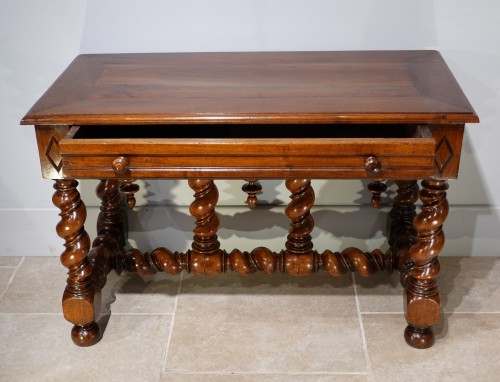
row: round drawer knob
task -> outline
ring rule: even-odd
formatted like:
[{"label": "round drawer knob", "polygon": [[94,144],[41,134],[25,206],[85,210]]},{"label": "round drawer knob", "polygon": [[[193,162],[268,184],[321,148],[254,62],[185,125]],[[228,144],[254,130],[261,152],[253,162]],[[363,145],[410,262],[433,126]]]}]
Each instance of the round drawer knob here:
[{"label": "round drawer knob", "polygon": [[381,168],[382,167],[380,162],[377,158],[376,156],[370,156],[366,158],[365,163],[365,168],[368,173],[373,174],[380,172]]},{"label": "round drawer knob", "polygon": [[123,175],[127,173],[129,170],[129,163],[128,159],[122,156],[115,159],[112,164],[112,167],[115,173],[119,175]]}]

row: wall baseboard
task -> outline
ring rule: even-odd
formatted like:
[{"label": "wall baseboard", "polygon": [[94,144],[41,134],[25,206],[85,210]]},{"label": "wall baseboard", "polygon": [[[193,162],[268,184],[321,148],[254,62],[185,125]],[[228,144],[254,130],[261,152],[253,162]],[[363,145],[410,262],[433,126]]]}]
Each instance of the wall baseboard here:
[{"label": "wall baseboard", "polygon": [[[384,233],[388,208],[375,210],[367,206],[320,206],[313,209],[315,228],[312,235],[316,250],[321,251],[327,248],[334,250],[340,250],[350,246],[355,246],[368,251],[378,247],[386,248]],[[55,234],[55,226],[59,220],[56,209],[4,209],[0,211],[0,256],[59,256],[62,250],[62,240]],[[283,212],[283,207],[273,206],[250,210],[245,207],[221,207],[217,209],[221,222],[219,237],[221,247],[229,251],[233,249],[250,250],[259,246],[266,246],[273,250],[278,251],[284,247],[289,224]],[[500,209],[486,206],[457,206],[451,208],[449,216],[445,224],[446,243],[442,256],[500,256]],[[190,246],[194,219],[189,215],[187,207],[175,207],[147,206],[128,212],[129,224],[129,242],[145,252],[164,245],[173,251],[186,251]],[[93,239],[95,235],[94,222],[99,211],[97,207],[89,207],[86,228]]]}]

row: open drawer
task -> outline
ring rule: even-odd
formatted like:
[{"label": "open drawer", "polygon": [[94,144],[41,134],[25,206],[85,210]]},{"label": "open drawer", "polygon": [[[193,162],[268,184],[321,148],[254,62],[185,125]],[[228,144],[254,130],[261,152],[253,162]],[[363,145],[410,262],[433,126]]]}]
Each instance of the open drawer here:
[{"label": "open drawer", "polygon": [[73,126],[59,144],[61,153],[64,176],[79,178],[192,178],[225,178],[254,179],[299,177],[314,178],[326,178],[415,179],[435,175],[434,157],[436,142],[426,125],[351,125],[214,125],[80,126]]}]

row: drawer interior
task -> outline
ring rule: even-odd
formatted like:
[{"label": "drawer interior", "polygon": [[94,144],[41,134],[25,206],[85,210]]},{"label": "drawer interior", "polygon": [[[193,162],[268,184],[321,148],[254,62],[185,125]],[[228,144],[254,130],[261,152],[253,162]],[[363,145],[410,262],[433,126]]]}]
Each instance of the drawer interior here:
[{"label": "drawer interior", "polygon": [[315,139],[321,138],[330,139],[387,139],[430,138],[431,135],[426,125],[363,125],[359,124],[331,125],[238,125],[225,124],[221,125],[152,125],[86,126],[75,126],[69,133],[67,138],[76,140],[99,139],[182,139],[190,140],[211,139]]}]

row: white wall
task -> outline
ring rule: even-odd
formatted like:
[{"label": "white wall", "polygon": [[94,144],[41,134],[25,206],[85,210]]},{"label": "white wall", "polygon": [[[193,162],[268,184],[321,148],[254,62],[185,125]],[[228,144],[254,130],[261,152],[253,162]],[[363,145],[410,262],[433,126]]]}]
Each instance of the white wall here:
[{"label": "white wall", "polygon": [[[393,49],[436,49],[440,50],[481,118],[481,124],[468,126],[459,180],[450,182],[449,200],[455,207],[446,225],[448,241],[445,253],[463,255],[500,255],[500,182],[496,168],[496,145],[500,140],[500,130],[493,129],[500,123],[500,22],[500,3],[495,0],[356,0],[142,0],[78,0],[2,0],[0,4],[0,119],[3,135],[0,141],[0,255],[58,255],[62,241],[56,236],[53,228],[57,222],[57,212],[51,205],[52,183],[41,179],[33,128],[19,125],[19,120],[77,53],[166,51],[331,50]],[[189,205],[192,192],[181,182],[146,182],[145,189],[139,197],[141,206],[137,215],[149,217],[142,225],[132,216],[133,237],[143,244],[146,228],[152,228],[157,234],[147,237],[158,245],[170,244],[177,250],[188,246],[192,221],[184,209],[161,209],[158,204]],[[379,212],[359,207],[354,209],[324,209],[317,212],[315,237],[318,247],[345,245],[349,236],[353,236],[358,246],[369,247],[382,241],[383,217]],[[249,213],[245,208],[233,210],[220,208],[222,220],[232,227],[221,231],[221,238],[230,242],[226,245],[248,248],[262,243],[280,248],[287,228],[279,213]],[[368,197],[359,181],[314,182],[319,204],[356,205],[367,203]],[[221,182],[221,204],[239,205],[244,198],[239,189],[241,182]],[[288,202],[287,191],[277,182],[264,182],[265,192],[262,198],[269,202]],[[336,225],[331,220],[345,218],[350,219],[367,213],[364,225]],[[91,184],[83,182],[81,190],[88,205],[96,204]],[[179,222],[165,232],[167,216],[174,216]],[[368,232],[377,243],[363,240]],[[240,244],[252,238],[259,243]],[[334,230],[340,238],[334,239],[329,231]],[[250,229],[261,227],[255,234]]]}]

